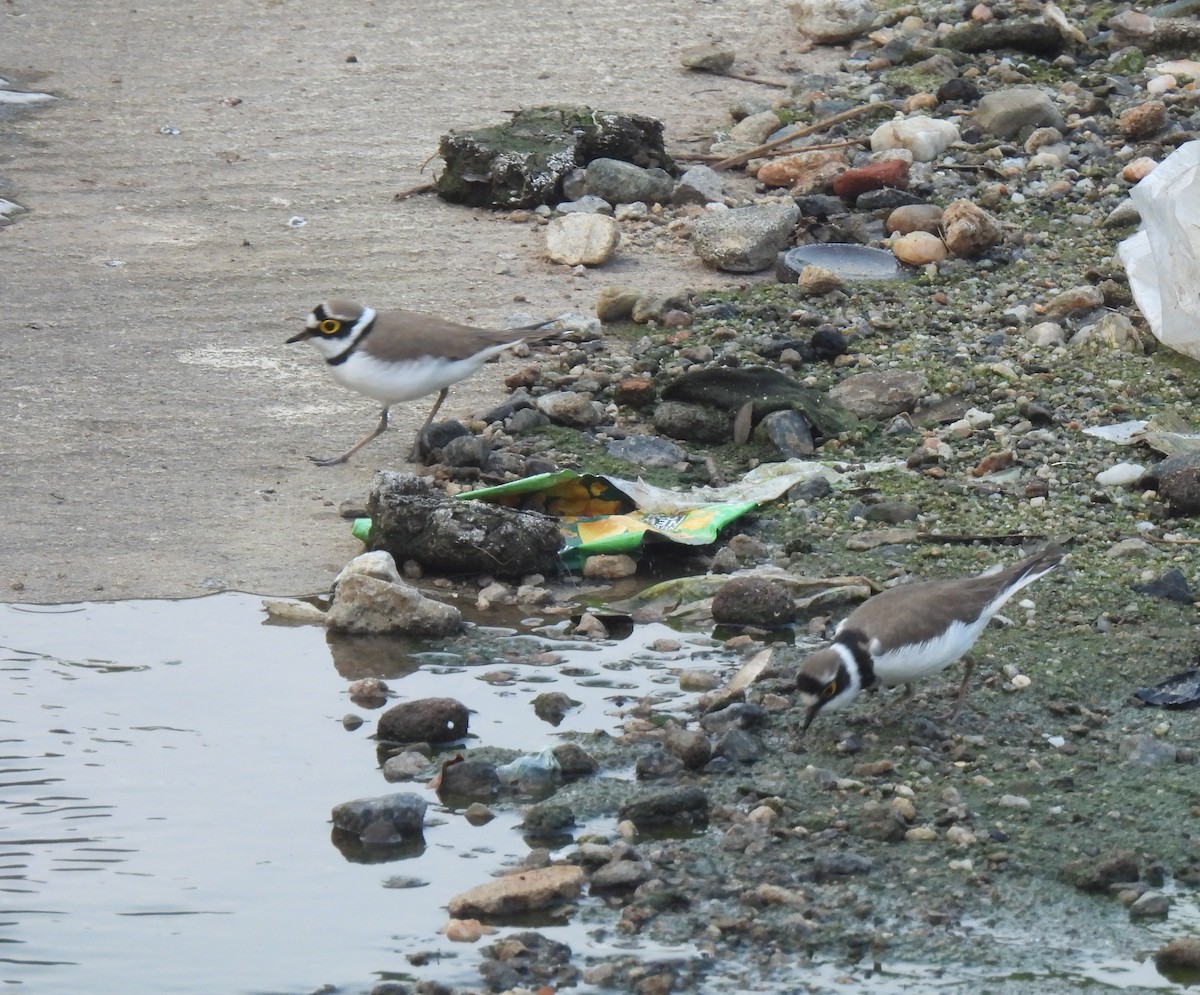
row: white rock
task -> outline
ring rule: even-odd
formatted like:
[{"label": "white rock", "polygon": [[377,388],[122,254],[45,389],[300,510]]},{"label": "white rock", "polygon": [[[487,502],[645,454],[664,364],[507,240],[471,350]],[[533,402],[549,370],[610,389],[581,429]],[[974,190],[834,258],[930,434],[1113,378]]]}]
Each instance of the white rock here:
[{"label": "white rock", "polygon": [[797,0],[790,8],[794,22],[799,30],[818,44],[834,44],[855,38],[869,30],[874,24],[877,12],[873,0]]},{"label": "white rock", "polygon": [[1121,462],[1097,474],[1096,481],[1103,486],[1132,486],[1145,475],[1145,466],[1135,463]]},{"label": "white rock", "polygon": [[620,234],[618,223],[612,218],[605,215],[573,213],[554,219],[547,225],[546,232],[547,254],[552,261],[568,265],[598,266],[610,259],[619,244]]},{"label": "white rock", "polygon": [[365,575],[389,582],[399,582],[401,578],[393,557],[390,553],[383,550],[377,550],[360,554],[349,561],[334,580],[334,589],[346,578],[352,575]]},{"label": "white rock", "polygon": [[958,125],[949,120],[919,116],[886,122],[875,129],[871,136],[871,149],[875,152],[899,148],[910,150],[915,160],[925,162],[931,161],[960,137]]},{"label": "white rock", "polygon": [[1036,346],[1054,347],[1065,344],[1066,339],[1063,327],[1055,322],[1045,321],[1030,327],[1025,333],[1030,342]]}]

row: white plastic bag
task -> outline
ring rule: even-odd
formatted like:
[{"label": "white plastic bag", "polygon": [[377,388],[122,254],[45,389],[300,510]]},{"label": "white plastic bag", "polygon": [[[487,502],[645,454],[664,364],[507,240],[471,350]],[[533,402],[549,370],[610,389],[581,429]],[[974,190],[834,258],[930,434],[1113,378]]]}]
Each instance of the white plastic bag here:
[{"label": "white plastic bag", "polygon": [[1167,347],[1200,360],[1200,141],[1191,141],[1180,146],[1134,187],[1130,195],[1141,216],[1142,229],[1119,244],[1118,253],[1127,273],[1133,297],[1157,338]]}]

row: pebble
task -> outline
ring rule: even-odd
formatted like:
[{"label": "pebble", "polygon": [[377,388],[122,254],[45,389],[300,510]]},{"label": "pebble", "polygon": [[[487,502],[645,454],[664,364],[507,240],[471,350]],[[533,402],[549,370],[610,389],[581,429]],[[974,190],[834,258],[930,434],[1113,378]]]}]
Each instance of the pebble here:
[{"label": "pebble", "polygon": [[614,580],[635,575],[637,571],[637,561],[627,554],[599,554],[587,557],[583,565],[583,577],[592,579]]},{"label": "pebble", "polygon": [[867,191],[885,187],[904,189],[909,183],[909,163],[900,157],[871,163],[844,171],[833,180],[832,189],[836,195],[846,198],[852,198]]},{"label": "pebble", "polygon": [[916,116],[883,123],[873,131],[870,138],[872,152],[879,152],[894,149],[904,149],[910,152],[917,162],[930,162],[960,139],[959,127],[953,120]]},{"label": "pebble", "polygon": [[575,213],[552,219],[545,229],[546,246],[547,254],[551,261],[567,265],[598,266],[608,261],[614,255],[620,240],[620,228],[614,219],[601,214],[586,214]]},{"label": "pebble", "polygon": [[450,915],[457,919],[503,915],[510,916],[534,912],[579,896],[584,880],[583,869],[573,865],[555,865],[511,873],[484,883],[452,897],[448,904]]},{"label": "pebble", "polygon": [[924,230],[915,230],[902,235],[891,242],[891,250],[899,262],[912,266],[920,266],[941,261],[948,257],[949,251],[945,243],[936,235]]},{"label": "pebble", "polygon": [[790,243],[800,212],[796,204],[753,205],[715,213],[700,219],[693,227],[691,242],[692,249],[706,265],[728,272],[749,273],[767,269],[774,263],[776,254]]},{"label": "pebble", "polygon": [[935,235],[941,232],[942,218],[942,208],[935,205],[922,204],[920,205],[903,205],[890,212],[885,222],[885,231],[903,235],[917,230]]},{"label": "pebble", "polygon": [[868,31],[874,25],[877,14],[874,0],[800,0],[789,5],[791,15],[797,29],[817,44],[835,44],[849,41]]},{"label": "pebble", "polygon": [[1121,462],[1097,474],[1095,480],[1103,486],[1111,486],[1128,487],[1136,483],[1144,476],[1146,469],[1143,465],[1134,463]]}]

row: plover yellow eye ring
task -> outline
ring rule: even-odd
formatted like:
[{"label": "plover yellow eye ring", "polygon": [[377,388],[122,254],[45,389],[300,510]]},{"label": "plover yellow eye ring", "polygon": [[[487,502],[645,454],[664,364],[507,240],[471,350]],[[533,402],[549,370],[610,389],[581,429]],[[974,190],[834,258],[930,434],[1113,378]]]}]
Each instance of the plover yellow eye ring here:
[{"label": "plover yellow eye ring", "polygon": [[341,322],[333,319],[325,319],[319,323],[318,329],[322,334],[329,335],[337,334],[341,327]]}]

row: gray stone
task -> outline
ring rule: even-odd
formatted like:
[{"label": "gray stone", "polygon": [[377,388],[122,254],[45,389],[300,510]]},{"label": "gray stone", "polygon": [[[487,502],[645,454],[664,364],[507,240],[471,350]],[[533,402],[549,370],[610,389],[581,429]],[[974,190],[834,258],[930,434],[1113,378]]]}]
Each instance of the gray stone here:
[{"label": "gray stone", "polygon": [[1146,767],[1175,763],[1178,750],[1173,744],[1147,734],[1135,734],[1124,739],[1120,744],[1119,753],[1122,760],[1135,765]]},{"label": "gray stone", "polygon": [[564,778],[569,779],[592,775],[599,768],[595,759],[579,746],[573,743],[563,743],[554,747],[552,751]]},{"label": "gray stone", "polygon": [[873,371],[850,376],[829,390],[830,399],[860,418],[880,420],[914,409],[926,390],[927,384],[925,376],[919,372],[899,371]]},{"label": "gray stone", "polygon": [[612,214],[612,206],[606,199],[590,194],[586,194],[576,199],[562,202],[556,205],[556,210],[562,214],[575,213],[598,214]]},{"label": "gray stone", "polygon": [[608,454],[641,467],[658,468],[672,467],[687,460],[687,454],[683,449],[668,440],[656,436],[634,435],[624,439],[611,441],[606,448]]},{"label": "gray stone", "polygon": [[700,164],[686,170],[676,185],[672,197],[673,202],[680,205],[693,204],[704,204],[723,201],[724,197],[723,179],[721,175],[710,167]]},{"label": "gray stone", "polygon": [[707,215],[695,223],[692,233],[692,247],[705,264],[720,270],[731,272],[757,272],[768,268],[774,264],[777,253],[789,245],[800,216],[800,210],[794,203],[746,206]]},{"label": "gray stone", "polygon": [[663,743],[669,751],[679,758],[688,769],[697,770],[705,766],[712,757],[712,747],[707,736],[701,730],[673,728],[667,734]]},{"label": "gray stone", "polygon": [[649,879],[652,872],[651,866],[644,861],[633,859],[616,859],[597,869],[589,879],[590,890],[597,891],[631,889]]},{"label": "gray stone", "polygon": [[534,698],[532,705],[535,715],[540,719],[554,726],[560,725],[569,710],[581,704],[565,693],[560,691],[541,693]]},{"label": "gray stone", "polygon": [[621,806],[618,815],[619,821],[630,821],[640,829],[661,826],[689,826],[707,823],[710,804],[707,795],[699,787],[689,786],[661,791],[642,796]]},{"label": "gray stone", "polygon": [[362,635],[386,633],[397,633],[428,637],[444,636],[460,630],[462,623],[461,614],[457,608],[426,597],[414,587],[402,581],[387,581],[365,574],[354,574],[343,579],[335,591],[333,602],[325,618],[327,627],[336,631]]},{"label": "gray stone", "polygon": [[762,758],[764,751],[762,741],[756,735],[741,729],[730,729],[721,735],[713,747],[713,755],[721,757],[734,763],[749,764]]},{"label": "gray stone", "polygon": [[417,699],[400,703],[393,706],[379,716],[376,735],[379,740],[403,743],[425,742],[434,744],[459,740],[468,733],[469,713],[466,707],[455,699],[442,697]]},{"label": "gray stone", "polygon": [[715,622],[722,624],[764,626],[772,628],[788,624],[795,619],[795,607],[793,598],[787,586],[775,580],[754,575],[732,577],[717,591],[712,600],[712,615]]},{"label": "gray stone", "polygon": [[1002,139],[1014,138],[1023,130],[1031,130],[1041,127],[1052,127],[1062,129],[1065,125],[1065,120],[1045,91],[1035,86],[1018,86],[985,94],[976,106],[975,115],[976,122],[983,131]]},{"label": "gray stone", "polygon": [[1131,918],[1166,918],[1169,913],[1171,901],[1167,895],[1156,891],[1147,891],[1136,899],[1129,908],[1129,914]]},{"label": "gray stone", "polygon": [[863,34],[873,26],[877,13],[874,0],[798,0],[790,5],[790,11],[797,29],[818,44],[834,44],[849,41]]},{"label": "gray stone", "polygon": [[614,159],[600,158],[592,161],[586,166],[586,177],[588,192],[603,199],[611,204],[626,204],[638,201],[649,203],[668,203],[674,190],[674,180],[663,168],[644,169],[631,163]]},{"label": "gray stone", "polygon": [[482,468],[486,466],[491,455],[491,448],[485,440],[477,436],[472,435],[458,436],[449,442],[442,450],[441,462],[448,466]]},{"label": "gray stone", "polygon": [[797,458],[813,454],[816,450],[811,427],[802,414],[792,410],[782,410],[767,414],[760,423],[759,428],[785,459]]},{"label": "gray stone", "polygon": [[680,54],[680,62],[685,68],[719,74],[723,74],[733,67],[736,56],[735,50],[729,46],[718,43],[702,43],[685,47]]},{"label": "gray stone", "polygon": [[635,773],[638,780],[665,780],[678,778],[685,766],[681,758],[662,748],[656,748],[648,753],[638,757],[635,764]]},{"label": "gray stone", "polygon": [[557,564],[562,537],[555,519],[534,512],[518,511],[480,501],[451,498],[433,490],[427,481],[410,474],[383,471],[375,475],[367,507],[373,524],[367,541],[370,549],[385,549],[401,560],[415,560],[428,570],[444,573],[486,573],[499,577],[552,572]]},{"label": "gray stone", "polygon": [[356,835],[365,843],[387,845],[422,836],[423,820],[427,805],[424,799],[413,793],[397,793],[391,795],[353,800],[335,806],[332,811],[332,821],[337,828]]},{"label": "gray stone", "polygon": [[1192,516],[1200,514],[1200,451],[1191,451],[1168,458],[1153,466],[1147,472],[1148,481],[1157,489],[1160,496],[1165,500],[1172,515],[1179,516]]},{"label": "gray stone", "polygon": [[600,413],[591,400],[583,395],[569,391],[559,391],[546,394],[537,398],[535,403],[539,411],[546,415],[553,422],[577,428],[587,428],[598,424],[601,418]]},{"label": "gray stone", "polygon": [[630,319],[636,303],[641,295],[641,291],[634,288],[615,286],[609,286],[602,289],[597,296],[596,315],[604,323]]},{"label": "gray stone", "polygon": [[476,799],[489,799],[498,795],[501,789],[500,779],[494,765],[485,761],[476,759],[468,759],[461,762],[446,765],[442,770],[438,791],[439,796]]},{"label": "gray stone", "polygon": [[720,444],[732,441],[732,417],[726,412],[698,404],[672,401],[665,401],[656,407],[653,417],[653,428],[665,435],[681,440]]},{"label": "gray stone", "polygon": [[831,878],[852,876],[869,873],[873,868],[873,861],[869,858],[855,853],[834,851],[818,853],[813,862],[812,869],[813,878],[818,881],[823,881]]},{"label": "gray stone", "polygon": [[1134,882],[1139,880],[1139,871],[1136,856],[1132,851],[1118,851],[1105,858],[1083,857],[1060,866],[1059,873],[1060,879],[1082,891],[1100,893],[1107,892],[1113,884],[1125,882]]}]

